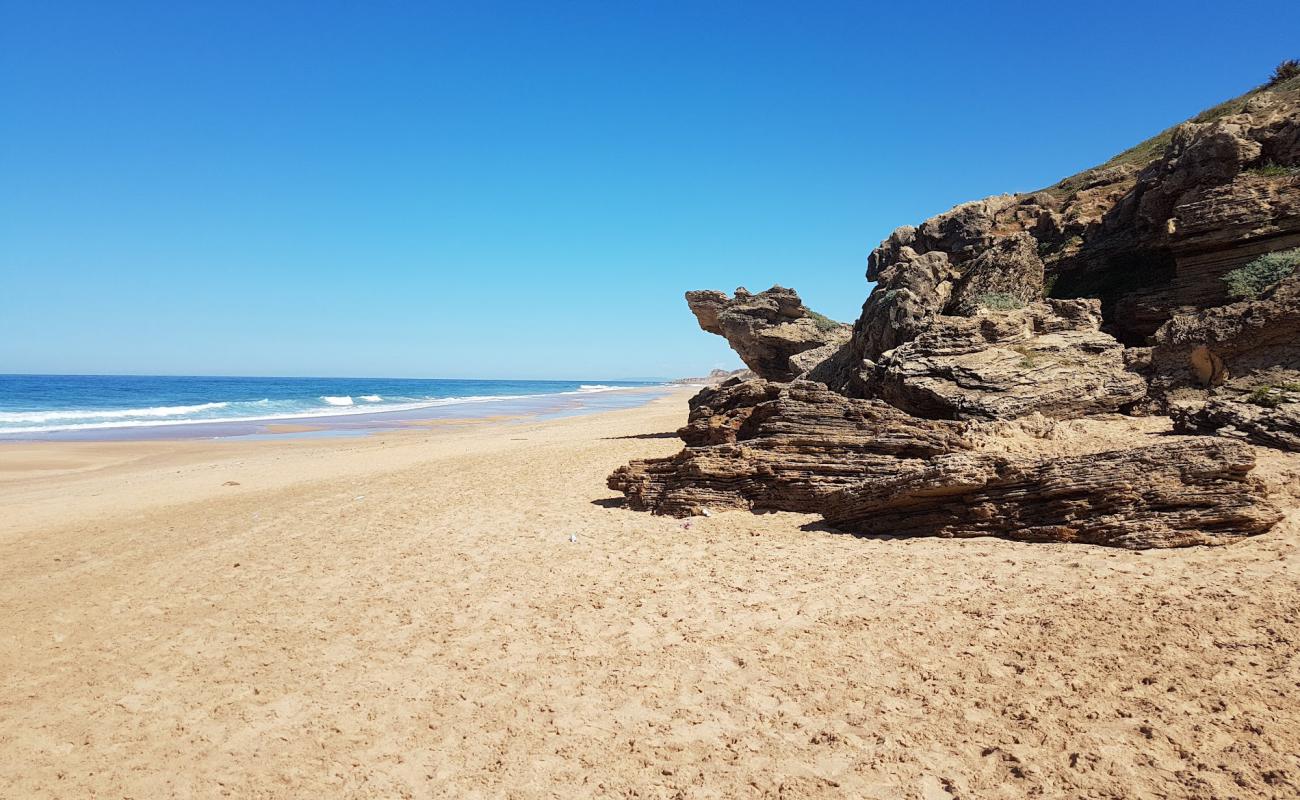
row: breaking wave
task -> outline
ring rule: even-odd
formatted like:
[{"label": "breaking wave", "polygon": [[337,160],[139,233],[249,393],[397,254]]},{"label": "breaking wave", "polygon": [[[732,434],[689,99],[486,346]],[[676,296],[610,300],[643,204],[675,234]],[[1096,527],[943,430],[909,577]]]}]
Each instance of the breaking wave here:
[{"label": "breaking wave", "polygon": [[525,393],[448,396],[399,396],[395,394],[313,395],[297,398],[217,401],[182,405],[155,405],[127,408],[93,408],[17,409],[0,412],[0,435],[40,434],[105,429],[258,422],[390,413],[458,405],[523,400],[548,396],[578,395],[637,388],[605,384],[580,384],[575,388],[547,386],[548,392],[528,392],[524,381],[513,384],[525,389]]},{"label": "breaking wave", "polygon": [[[217,409],[225,408],[230,404],[225,402],[215,402],[185,406],[166,406],[132,409],[98,410],[69,410],[0,412],[0,423],[33,423],[37,424],[65,420],[95,419],[158,418],[174,417]],[[8,429],[0,429],[1,433]]]}]

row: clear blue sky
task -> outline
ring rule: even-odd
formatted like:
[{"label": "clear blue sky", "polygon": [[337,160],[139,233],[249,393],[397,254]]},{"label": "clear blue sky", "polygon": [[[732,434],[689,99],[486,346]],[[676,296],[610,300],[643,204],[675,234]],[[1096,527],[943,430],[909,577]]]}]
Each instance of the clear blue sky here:
[{"label": "clear blue sky", "polygon": [[691,374],[737,363],[721,339],[699,332],[681,297],[685,289],[793,285],[813,307],[845,321],[855,318],[869,288],[863,276],[867,253],[892,230],[974,197],[1045,186],[1265,79],[1277,61],[1300,55],[1300,2],[961,3],[945,4],[650,2],[64,2],[0,0],[0,372],[608,378]]}]

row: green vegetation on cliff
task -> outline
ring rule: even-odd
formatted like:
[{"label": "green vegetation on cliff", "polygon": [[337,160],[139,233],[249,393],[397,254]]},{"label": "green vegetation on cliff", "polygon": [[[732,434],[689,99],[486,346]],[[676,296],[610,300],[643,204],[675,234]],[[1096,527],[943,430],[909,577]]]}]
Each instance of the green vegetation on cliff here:
[{"label": "green vegetation on cliff", "polygon": [[1238,300],[1256,298],[1267,289],[1300,269],[1300,247],[1288,250],[1269,253],[1253,260],[1246,265],[1228,273],[1223,277],[1229,296]]}]

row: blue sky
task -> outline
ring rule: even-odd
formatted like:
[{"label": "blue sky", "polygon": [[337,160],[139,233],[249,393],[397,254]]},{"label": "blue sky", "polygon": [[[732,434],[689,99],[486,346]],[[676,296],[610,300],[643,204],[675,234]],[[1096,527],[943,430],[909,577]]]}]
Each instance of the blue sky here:
[{"label": "blue sky", "polygon": [[683,375],[739,364],[723,342],[698,330],[681,297],[685,289],[794,286],[811,306],[844,321],[855,319],[869,288],[863,275],[868,251],[892,230],[978,196],[1041,188],[1265,79],[1277,61],[1300,56],[1300,3],[944,4],[649,2],[367,2],[73,3],[0,1],[0,372],[606,378]]}]

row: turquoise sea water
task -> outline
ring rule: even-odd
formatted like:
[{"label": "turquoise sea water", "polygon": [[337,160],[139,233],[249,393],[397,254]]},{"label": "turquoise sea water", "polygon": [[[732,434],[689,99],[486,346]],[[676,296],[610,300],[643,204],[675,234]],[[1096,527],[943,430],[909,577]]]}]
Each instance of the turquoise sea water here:
[{"label": "turquoise sea water", "polygon": [[112,438],[180,436],[247,435],[277,422],[315,423],[342,430],[409,422],[413,420],[526,413],[551,414],[620,406],[644,401],[646,388],[660,385],[652,382],[540,381],[350,378],[275,378],[138,376],[0,375],[0,438]]}]

